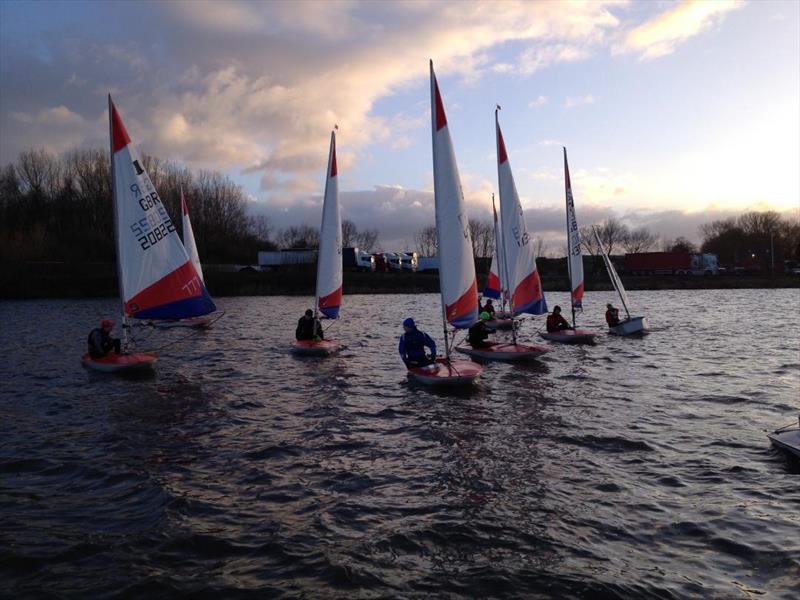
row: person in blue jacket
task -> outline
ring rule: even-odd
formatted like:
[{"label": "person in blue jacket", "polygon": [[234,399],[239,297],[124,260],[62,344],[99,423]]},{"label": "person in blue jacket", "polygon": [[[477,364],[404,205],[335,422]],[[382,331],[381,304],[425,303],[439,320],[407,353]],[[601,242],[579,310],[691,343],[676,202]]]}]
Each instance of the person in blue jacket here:
[{"label": "person in blue jacket", "polygon": [[[427,334],[417,329],[413,318],[408,318],[403,321],[404,334],[400,337],[399,346],[399,352],[404,362],[408,368],[412,368],[429,365],[435,361],[436,355],[436,346],[434,340]],[[425,350],[426,346],[431,352],[430,356],[426,355]]]}]

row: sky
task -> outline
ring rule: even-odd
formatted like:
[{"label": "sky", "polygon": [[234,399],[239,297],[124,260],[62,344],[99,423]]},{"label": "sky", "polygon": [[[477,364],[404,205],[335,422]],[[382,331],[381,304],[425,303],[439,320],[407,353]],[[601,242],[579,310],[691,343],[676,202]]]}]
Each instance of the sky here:
[{"label": "sky", "polygon": [[11,163],[22,150],[41,147],[58,154],[79,147],[108,147],[107,92],[112,94],[133,140],[142,151],[189,166],[222,171],[242,185],[250,199],[249,211],[270,216],[276,227],[319,224],[330,128],[337,124],[341,211],[361,228],[378,228],[384,250],[411,248],[415,231],[434,222],[428,60],[434,60],[471,218],[490,219],[491,193],[497,189],[493,110],[498,103],[505,142],[530,231],[545,239],[550,255],[564,252],[563,144],[568,150],[578,220],[585,225],[614,215],[633,227],[646,225],[667,239],[682,235],[698,241],[698,224],[752,210],[774,209],[800,215],[800,1],[695,1],[385,2],[325,1],[271,2],[62,2],[1,0],[0,5],[0,164]]}]

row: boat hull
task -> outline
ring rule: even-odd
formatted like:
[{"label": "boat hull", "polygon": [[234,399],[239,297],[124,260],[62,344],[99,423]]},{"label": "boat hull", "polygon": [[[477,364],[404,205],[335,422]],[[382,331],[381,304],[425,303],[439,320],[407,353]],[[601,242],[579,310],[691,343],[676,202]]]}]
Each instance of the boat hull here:
[{"label": "boat hull", "polygon": [[543,345],[529,345],[495,342],[488,342],[489,346],[477,348],[468,345],[455,347],[457,351],[473,357],[488,360],[494,360],[512,362],[528,360],[534,359],[548,352],[549,348]]},{"label": "boat hull", "polygon": [[493,330],[508,330],[512,329],[513,325],[513,320],[509,318],[510,319],[500,319],[496,319],[484,321],[484,323],[488,329]]},{"label": "boat hull", "polygon": [[408,368],[408,375],[411,379],[425,385],[440,387],[448,387],[472,385],[482,372],[482,366],[468,360],[449,359],[439,358],[435,363],[422,367]]},{"label": "boat hull", "polygon": [[158,359],[157,355],[149,353],[114,354],[110,354],[100,358],[92,358],[88,353],[82,356],[81,361],[84,367],[101,372],[112,373],[117,373],[146,370],[151,369]]},{"label": "boat hull", "polygon": [[202,329],[207,329],[211,327],[212,321],[209,317],[195,317],[193,318],[177,320],[151,321],[150,324],[159,329],[183,328]]},{"label": "boat hull", "polygon": [[333,353],[339,349],[338,343],[332,340],[299,340],[294,342],[290,350],[292,354],[300,356],[327,356]]},{"label": "boat hull", "polygon": [[649,325],[645,317],[633,317],[621,322],[617,325],[609,328],[609,334],[613,335],[624,336],[643,335],[648,333]]},{"label": "boat hull", "polygon": [[575,329],[577,330],[562,330],[554,332],[543,332],[539,335],[544,339],[552,342],[570,344],[594,344],[597,333],[589,330]]},{"label": "boat hull", "polygon": [[768,435],[768,437],[774,446],[791,454],[800,459],[800,428],[796,429],[788,429],[776,431]]}]

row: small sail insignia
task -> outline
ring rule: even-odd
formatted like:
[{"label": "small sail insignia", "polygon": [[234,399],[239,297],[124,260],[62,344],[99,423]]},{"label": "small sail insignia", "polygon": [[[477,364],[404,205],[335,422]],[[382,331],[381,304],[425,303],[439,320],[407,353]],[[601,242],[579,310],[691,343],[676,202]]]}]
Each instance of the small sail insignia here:
[{"label": "small sail insignia", "polygon": [[338,197],[338,170],[336,156],[336,148],[335,131],[332,130],[323,206],[323,211],[318,256],[317,279],[316,285],[317,307],[327,318],[334,319],[338,318],[342,297],[342,245],[341,218]]},{"label": "small sail insignia", "polygon": [[452,142],[439,88],[431,61],[430,68],[432,132],[435,208],[440,266],[440,290],[446,321],[456,328],[468,328],[478,320],[478,304],[477,283],[466,209]]},{"label": "small sail insignia", "polygon": [[205,315],[216,310],[203,281],[182,243],[177,231],[149,177],[115,106],[109,97],[111,116],[112,161],[117,242],[121,293],[125,316],[143,319],[181,319]]},{"label": "small sail insignia", "polygon": [[570,281],[571,299],[573,309],[582,309],[582,300],[584,293],[584,280],[580,233],[577,221],[568,165],[566,148],[563,148],[566,198],[567,238],[569,255],[568,260],[568,269]]},{"label": "small sail insignia", "polygon": [[507,274],[506,284],[510,292],[510,298],[514,315],[525,313],[539,315],[547,312],[547,306],[536,264],[536,259],[532,238],[528,232],[499,123],[497,112],[495,110],[499,189],[500,195],[500,222],[503,228],[503,240],[505,267]]}]

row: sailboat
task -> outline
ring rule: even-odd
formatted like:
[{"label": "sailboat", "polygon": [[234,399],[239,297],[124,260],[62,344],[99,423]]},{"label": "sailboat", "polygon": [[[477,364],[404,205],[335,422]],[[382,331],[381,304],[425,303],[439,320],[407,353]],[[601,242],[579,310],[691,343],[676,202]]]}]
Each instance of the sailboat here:
[{"label": "sailboat", "polygon": [[570,294],[572,321],[573,328],[552,332],[540,333],[541,337],[550,341],[565,343],[594,343],[597,332],[576,328],[576,310],[582,310],[582,302],[584,290],[583,259],[582,255],[580,234],[575,209],[568,166],[566,148],[563,147],[565,180],[567,247],[568,251],[567,264],[570,283]]},{"label": "sailboat", "polygon": [[486,321],[486,325],[489,329],[498,330],[510,329],[513,325],[511,314],[506,311],[506,304],[508,296],[507,289],[503,282],[502,275],[504,269],[502,265],[502,255],[500,229],[495,203],[494,194],[492,194],[492,200],[495,248],[492,259],[489,272],[487,276],[487,282],[483,292],[484,298],[501,299],[501,309],[495,311],[493,319]]},{"label": "sailboat", "polygon": [[439,386],[472,384],[482,371],[482,367],[472,361],[452,359],[448,337],[448,323],[458,329],[470,328],[478,319],[478,304],[477,283],[467,215],[457,165],[441,96],[431,60],[430,68],[432,143],[436,227],[438,236],[439,276],[442,310],[442,321],[445,344],[445,358],[439,358],[433,364],[408,369],[409,377],[424,384]]},{"label": "sailboat", "polygon": [[[540,315],[547,312],[546,304],[536,263],[536,259],[531,237],[528,232],[515,184],[498,119],[499,106],[495,113],[499,187],[501,215],[500,240],[501,257],[499,263],[504,267],[503,279],[508,284],[510,306],[512,317],[525,313]],[[457,347],[458,351],[476,357],[492,360],[515,361],[530,359],[541,355],[549,350],[546,346],[517,344],[516,329],[511,325],[513,343],[488,342],[486,347],[474,348],[468,345]]]},{"label": "sailboat", "polygon": [[800,459],[800,416],[797,423],[782,427],[767,435],[773,446],[782,450]]},{"label": "sailboat", "polygon": [[593,232],[605,265],[613,286],[619,296],[621,302],[626,313],[627,318],[623,320],[617,325],[609,328],[609,333],[613,335],[627,336],[634,335],[643,335],[647,333],[648,325],[646,318],[641,316],[637,317],[632,317],[629,309],[629,302],[626,291],[619,277],[613,264],[605,250],[596,227],[592,226]]},{"label": "sailboat", "polygon": [[[112,184],[117,260],[118,283],[122,308],[123,347],[128,348],[128,319],[184,319],[205,315],[217,310],[203,282],[189,257],[165,208],[144,168],[110,95],[108,99]],[[158,360],[154,353],[126,353],[120,355],[110,354],[98,359],[84,355],[81,362],[86,366],[100,371],[115,372],[149,368]]]},{"label": "sailboat", "polygon": [[[318,252],[314,315],[315,322],[321,313],[326,319],[338,319],[342,296],[342,237],[341,220],[338,196],[338,173],[336,157],[335,132],[332,130],[326,176],[326,182],[323,203],[322,219]],[[292,353],[302,355],[327,356],[338,349],[338,343],[332,340],[297,340],[292,347]]]},{"label": "sailboat", "polygon": [[[183,243],[187,253],[191,260],[201,281],[205,282],[200,261],[197,247],[193,232],[187,205],[182,186],[180,186],[180,193],[182,217]],[[188,328],[205,329],[211,326],[212,320],[207,316],[201,316],[184,319],[174,320],[155,320],[149,323],[160,329],[166,329],[178,327]]]}]

